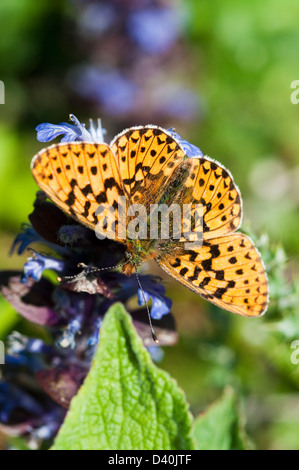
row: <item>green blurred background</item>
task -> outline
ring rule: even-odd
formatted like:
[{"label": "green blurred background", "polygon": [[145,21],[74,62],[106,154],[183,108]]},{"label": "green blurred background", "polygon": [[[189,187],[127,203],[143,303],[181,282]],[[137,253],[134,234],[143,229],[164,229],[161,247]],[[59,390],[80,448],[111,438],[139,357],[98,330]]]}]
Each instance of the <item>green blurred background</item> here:
[{"label": "green blurred background", "polygon": [[[193,413],[197,414],[221,394],[226,385],[233,385],[240,394],[249,433],[258,449],[299,449],[299,366],[291,363],[291,342],[299,337],[298,285],[299,219],[299,105],[291,104],[291,83],[299,78],[299,3],[295,0],[225,0],[186,0],[177,6],[184,9],[184,27],[179,51],[174,50],[182,59],[175,67],[178,79],[188,82],[200,100],[200,113],[192,119],[183,121],[167,119],[152,123],[173,126],[182,135],[229,169],[241,191],[244,203],[244,227],[252,231],[269,269],[272,303],[267,314],[260,319],[244,319],[219,310],[164,276],[168,294],[173,300],[173,312],[176,317],[180,339],[177,346],[166,348],[161,367],[169,371],[185,391]],[[71,111],[83,122],[90,117],[96,118],[99,111],[92,103],[77,96],[68,84],[68,70],[87,58],[92,46],[92,39],[80,45],[76,32],[76,9],[71,1],[55,0],[0,0],[0,79],[5,83],[5,104],[0,106],[0,269],[21,268],[26,257],[8,256],[11,243],[31,210],[37,188],[30,173],[30,159],[42,146],[36,139],[35,126],[42,122],[63,122]],[[0,337],[4,337],[13,329],[24,328],[24,323],[8,303],[0,298]],[[101,115],[110,137],[123,126],[144,123],[131,116],[115,119]]]}]

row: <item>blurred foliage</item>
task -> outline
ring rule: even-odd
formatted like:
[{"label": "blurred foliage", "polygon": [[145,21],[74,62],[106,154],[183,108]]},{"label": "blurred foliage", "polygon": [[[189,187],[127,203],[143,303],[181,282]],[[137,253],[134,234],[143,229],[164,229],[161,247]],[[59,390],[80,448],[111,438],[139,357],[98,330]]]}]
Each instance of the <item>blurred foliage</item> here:
[{"label": "blurred foliage", "polygon": [[[190,122],[172,124],[181,135],[226,166],[232,173],[243,194],[245,219],[255,233],[266,233],[256,240],[268,269],[271,291],[271,306],[262,319],[246,319],[221,311],[167,278],[167,290],[174,303],[173,311],[177,319],[180,342],[176,347],[166,348],[161,366],[175,376],[186,394],[195,415],[220,396],[225,386],[232,385],[242,396],[249,433],[258,448],[279,449],[299,449],[298,421],[299,413],[297,401],[299,382],[299,367],[290,362],[292,340],[299,339],[298,285],[299,219],[298,214],[299,142],[298,137],[299,107],[290,103],[291,82],[299,78],[298,58],[299,34],[298,25],[299,3],[294,0],[248,0],[241,2],[234,0],[186,0],[180,4],[185,10],[183,40],[189,56],[188,80],[196,91],[201,104],[200,116]],[[89,55],[88,45],[77,49],[76,22],[72,1],[46,0],[39,2],[32,0],[2,0],[0,4],[0,79],[5,83],[6,105],[0,105],[0,239],[1,247],[0,268],[22,267],[22,259],[7,257],[12,240],[31,211],[36,187],[30,172],[30,159],[40,147],[36,140],[34,129],[37,124],[46,121],[57,123],[65,120],[71,111],[83,121],[91,115],[90,104],[70,91],[67,81],[68,69]],[[4,300],[0,299],[0,336],[4,337],[14,328],[23,329],[24,323]]]},{"label": "blurred foliage", "polygon": [[251,450],[253,447],[244,430],[243,416],[238,401],[238,399],[233,389],[227,388],[222,398],[208,408],[205,412],[196,418],[193,425],[193,431],[197,445],[197,449],[204,450]]}]

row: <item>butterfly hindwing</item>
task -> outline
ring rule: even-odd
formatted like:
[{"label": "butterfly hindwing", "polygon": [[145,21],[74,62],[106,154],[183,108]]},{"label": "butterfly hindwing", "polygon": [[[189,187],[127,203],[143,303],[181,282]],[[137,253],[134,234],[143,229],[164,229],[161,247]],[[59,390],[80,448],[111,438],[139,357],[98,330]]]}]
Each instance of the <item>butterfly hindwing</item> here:
[{"label": "butterfly hindwing", "polygon": [[260,316],[266,311],[268,300],[268,291],[266,273],[260,255],[249,238],[241,233],[235,233],[226,236],[204,241],[202,247],[184,251],[183,246],[176,253],[174,249],[171,254],[166,254],[156,259],[160,267],[177,280],[204,298],[224,309],[246,316]]}]

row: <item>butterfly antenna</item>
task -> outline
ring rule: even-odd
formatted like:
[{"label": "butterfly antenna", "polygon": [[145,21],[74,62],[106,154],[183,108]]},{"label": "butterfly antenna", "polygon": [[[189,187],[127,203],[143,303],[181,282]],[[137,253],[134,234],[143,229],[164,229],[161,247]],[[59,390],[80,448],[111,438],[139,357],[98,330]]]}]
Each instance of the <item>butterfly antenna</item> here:
[{"label": "butterfly antenna", "polygon": [[83,268],[82,272],[76,275],[68,276],[64,276],[62,277],[58,276],[57,279],[59,282],[64,281],[70,281],[76,279],[82,278],[83,277],[87,274],[91,274],[92,273],[97,272],[114,269],[121,267],[122,267],[127,263],[124,263],[108,267],[102,268],[92,267],[92,268],[83,263],[78,263],[77,267],[79,268]]},{"label": "butterfly antenna", "polygon": [[142,293],[143,300],[145,305],[146,305],[147,313],[150,327],[152,336],[154,342],[157,343],[159,342],[156,334],[153,327],[151,319],[150,312],[147,300],[146,300],[144,291],[141,284],[139,276],[136,268],[135,272],[138,284]]}]

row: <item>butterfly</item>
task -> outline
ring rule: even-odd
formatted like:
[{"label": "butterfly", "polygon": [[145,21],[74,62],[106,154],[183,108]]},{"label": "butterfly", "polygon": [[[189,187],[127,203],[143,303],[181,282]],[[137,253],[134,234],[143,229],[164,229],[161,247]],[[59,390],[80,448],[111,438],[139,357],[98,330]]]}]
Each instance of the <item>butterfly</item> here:
[{"label": "butterfly", "polygon": [[242,213],[241,195],[229,171],[219,163],[206,156],[189,159],[180,141],[173,133],[154,125],[130,127],[116,136],[109,145],[89,142],[57,143],[39,152],[32,160],[32,173],[38,185],[56,205],[66,213],[89,228],[95,230],[101,217],[97,209],[106,203],[115,208],[114,221],[106,220],[106,232],[116,233],[115,229],[120,220],[120,208],[118,204],[120,197],[130,205],[142,204],[148,209],[152,204],[175,203],[181,207],[185,204],[199,204],[203,207],[202,230],[202,246],[186,247],[184,237],[177,239],[171,238],[164,240],[150,239],[114,238],[125,245],[127,260],[123,267],[123,272],[130,276],[141,263],[151,258],[169,275],[205,299],[224,309],[244,316],[257,317],[266,312],[268,301],[268,287],[266,271],[260,255],[249,237],[237,231],[241,225]]}]

